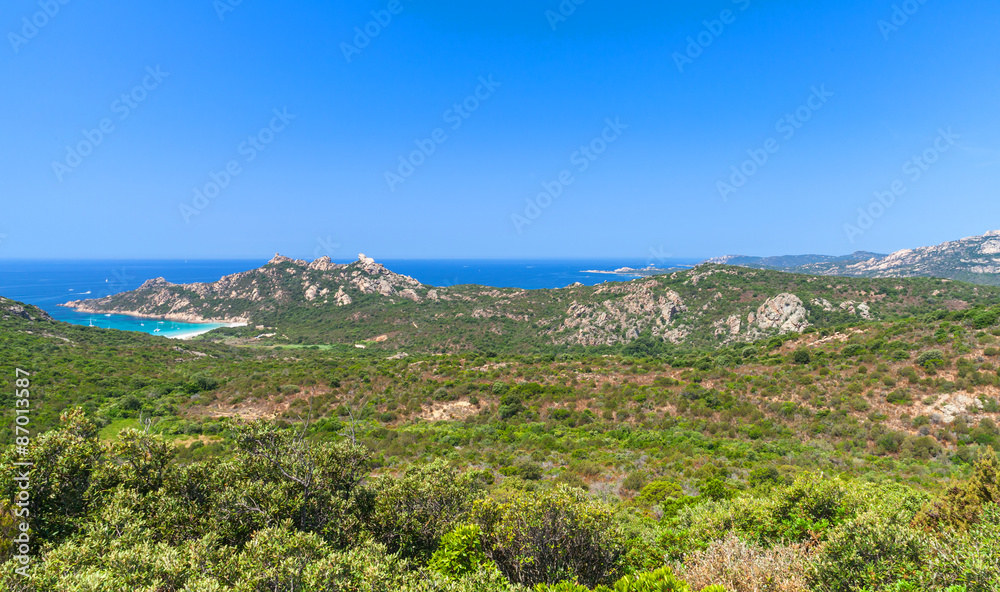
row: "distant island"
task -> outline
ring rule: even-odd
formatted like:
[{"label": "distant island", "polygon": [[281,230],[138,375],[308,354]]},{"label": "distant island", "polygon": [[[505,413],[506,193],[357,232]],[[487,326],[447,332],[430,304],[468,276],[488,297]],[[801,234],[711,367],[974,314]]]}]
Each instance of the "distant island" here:
[{"label": "distant island", "polygon": [[671,273],[678,271],[690,269],[695,266],[686,266],[680,265],[667,268],[659,268],[654,265],[651,265],[645,268],[639,268],[623,267],[613,270],[582,270],[581,273],[602,274],[619,276],[640,277],[649,277]]}]

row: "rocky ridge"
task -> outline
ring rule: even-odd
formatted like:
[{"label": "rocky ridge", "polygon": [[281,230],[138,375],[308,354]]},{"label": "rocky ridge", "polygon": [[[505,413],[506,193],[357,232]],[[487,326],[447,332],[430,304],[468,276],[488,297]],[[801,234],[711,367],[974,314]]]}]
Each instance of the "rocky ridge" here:
[{"label": "rocky ridge", "polygon": [[859,252],[843,257],[834,257],[814,255],[770,257],[725,256],[709,260],[704,263],[735,265],[755,268],[772,269],[808,274],[882,278],[899,277],[936,277],[989,285],[1000,285],[1000,230],[994,230],[979,236],[969,237],[932,246],[901,250],[887,255]]}]

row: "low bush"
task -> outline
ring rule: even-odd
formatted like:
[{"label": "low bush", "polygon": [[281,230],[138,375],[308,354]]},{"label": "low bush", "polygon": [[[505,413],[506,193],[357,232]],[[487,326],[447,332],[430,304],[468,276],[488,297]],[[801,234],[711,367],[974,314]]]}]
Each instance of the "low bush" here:
[{"label": "low bush", "polygon": [[490,498],[477,501],[472,512],[472,520],[481,528],[484,553],[511,582],[528,585],[553,584],[562,580],[574,580],[587,585],[607,584],[618,574],[620,559],[625,552],[621,530],[614,524],[613,515],[609,507],[585,496],[581,491],[562,485],[542,492],[507,492],[494,499]]}]

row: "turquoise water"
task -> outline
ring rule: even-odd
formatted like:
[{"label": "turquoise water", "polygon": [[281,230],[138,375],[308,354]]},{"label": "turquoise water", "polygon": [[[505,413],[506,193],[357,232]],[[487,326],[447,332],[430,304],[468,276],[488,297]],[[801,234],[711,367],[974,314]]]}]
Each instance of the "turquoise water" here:
[{"label": "turquoise water", "polygon": [[53,310],[46,310],[57,320],[79,325],[148,333],[171,338],[179,338],[225,326],[221,324],[196,324],[135,317],[123,315],[113,315],[82,313],[66,308],[58,307]]},{"label": "turquoise water", "polygon": [[96,260],[52,261],[0,260],[0,296],[35,305],[41,308],[58,320],[78,325],[141,332],[168,337],[179,337],[223,326],[218,324],[193,324],[117,315],[82,313],[57,305],[70,301],[102,297],[138,288],[146,280],[161,277],[175,283],[214,282],[223,276],[258,267],[267,262],[258,260],[194,261]]}]

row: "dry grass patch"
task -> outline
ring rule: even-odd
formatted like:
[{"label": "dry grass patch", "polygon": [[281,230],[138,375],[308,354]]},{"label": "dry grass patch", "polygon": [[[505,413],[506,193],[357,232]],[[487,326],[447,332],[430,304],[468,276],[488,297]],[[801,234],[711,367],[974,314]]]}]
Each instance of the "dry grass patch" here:
[{"label": "dry grass patch", "polygon": [[680,569],[680,576],[690,584],[693,589],[698,590],[713,584],[722,584],[728,592],[808,592],[805,573],[808,559],[804,551],[798,546],[765,548],[746,543],[731,533],[726,538],[713,542],[708,549],[689,555]]}]

